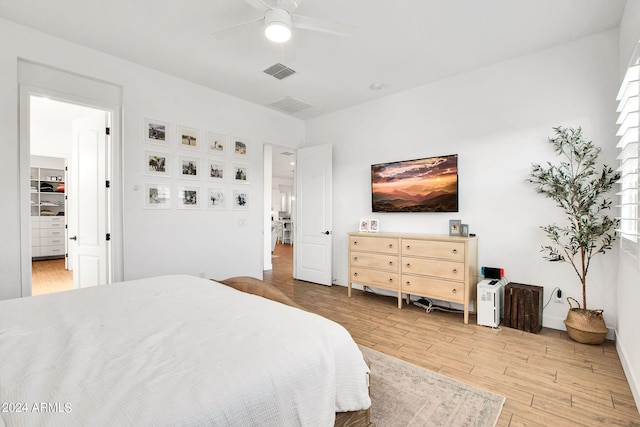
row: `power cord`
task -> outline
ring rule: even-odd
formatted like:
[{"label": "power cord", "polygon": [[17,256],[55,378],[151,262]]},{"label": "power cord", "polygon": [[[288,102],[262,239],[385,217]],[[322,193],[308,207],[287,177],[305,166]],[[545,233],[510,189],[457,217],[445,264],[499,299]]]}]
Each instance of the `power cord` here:
[{"label": "power cord", "polygon": [[556,292],[557,291],[561,289],[559,287],[555,287],[552,291],[550,296],[548,300],[544,306],[543,305],[543,310],[546,309],[547,305],[550,303]]}]

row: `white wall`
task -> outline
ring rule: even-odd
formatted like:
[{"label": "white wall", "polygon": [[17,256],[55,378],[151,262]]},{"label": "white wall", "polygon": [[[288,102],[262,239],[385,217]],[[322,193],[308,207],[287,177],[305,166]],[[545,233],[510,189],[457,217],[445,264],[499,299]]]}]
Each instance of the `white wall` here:
[{"label": "white wall", "polygon": [[[618,268],[618,297],[617,301],[618,319],[618,326],[616,331],[617,339],[617,348],[637,405],[640,408],[640,327],[640,311],[637,304],[640,300],[640,271],[639,260],[633,258],[621,250]],[[628,1],[620,28],[619,70],[620,84],[640,38],[640,2]]]},{"label": "white wall", "polygon": [[[547,242],[539,226],[563,219],[552,202],[535,193],[533,186],[525,182],[531,169],[532,162],[557,161],[548,141],[553,126],[582,126],[587,135],[603,148],[603,160],[613,165],[615,160],[615,99],[617,75],[617,31],[609,31],[595,36],[526,56],[308,121],[305,146],[332,142],[334,157],[334,190],[334,277],[340,285],[347,283],[347,231],[357,231],[359,218],[379,218],[381,232],[410,232],[434,234],[447,234],[449,219],[462,219],[479,238],[479,262],[481,266],[503,267],[510,281],[544,286],[546,300],[554,287],[559,286],[567,296],[580,297],[580,282],[569,265],[544,262],[539,249]],[[459,213],[371,213],[370,164],[457,153],[459,157]],[[609,328],[616,325],[615,267],[617,259],[616,250],[604,257],[594,258],[588,281],[588,296],[591,308],[603,308]],[[563,329],[568,305],[552,302],[543,313],[544,326]]]},{"label": "white wall", "polygon": [[[124,219],[124,278],[129,279],[167,273],[187,273],[217,278],[243,274],[262,277],[262,229],[263,225],[262,144],[266,140],[297,148],[304,137],[304,122],[279,113],[197,85],[0,19],[0,138],[2,149],[3,202],[0,206],[0,221],[4,243],[0,251],[0,299],[20,297],[20,238],[18,164],[18,88],[17,63],[20,58],[123,86],[123,189]],[[142,175],[143,151],[148,145],[142,143],[143,120],[147,117],[177,124],[239,136],[251,141],[251,149],[247,160],[251,165],[250,185],[239,187],[249,189],[252,205],[249,211],[210,212],[204,209],[193,211],[176,210],[156,211],[144,210],[143,190],[145,182],[168,182],[175,194],[177,187],[188,183],[175,177],[163,180]],[[205,190],[208,184],[203,179],[199,184]],[[240,220],[246,220],[246,226],[239,226]],[[229,182],[226,187],[238,189]]]}]

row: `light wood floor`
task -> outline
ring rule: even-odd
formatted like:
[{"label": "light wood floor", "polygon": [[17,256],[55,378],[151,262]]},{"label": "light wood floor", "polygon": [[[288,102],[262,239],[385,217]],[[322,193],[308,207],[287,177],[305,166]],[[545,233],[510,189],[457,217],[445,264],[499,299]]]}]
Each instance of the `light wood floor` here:
[{"label": "light wood floor", "polygon": [[32,296],[40,295],[67,290],[73,289],[73,272],[65,269],[65,259],[56,259],[54,260],[46,260],[32,261]]},{"label": "light wood floor", "polygon": [[292,279],[292,247],[288,245],[277,245],[273,261],[275,269],[265,272],[264,279],[279,288],[296,302],[311,311],[340,323],[351,333],[356,342],[447,376],[506,397],[507,399],[497,425],[514,427],[525,426],[640,426],[640,419],[613,342],[607,341],[601,346],[589,346],[576,343],[569,339],[565,332],[544,328],[540,334],[532,334],[510,328],[494,329],[476,325],[475,316],[471,316],[469,325],[464,325],[461,314],[437,312],[428,313],[416,306],[397,308],[395,298],[379,296],[355,290],[349,299],[346,288],[341,286],[326,287]]}]

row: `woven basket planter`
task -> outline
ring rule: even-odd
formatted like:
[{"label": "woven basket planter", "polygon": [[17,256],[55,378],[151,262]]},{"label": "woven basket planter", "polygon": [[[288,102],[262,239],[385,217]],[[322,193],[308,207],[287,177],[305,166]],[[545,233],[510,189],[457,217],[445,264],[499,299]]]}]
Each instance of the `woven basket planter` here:
[{"label": "woven basket planter", "polygon": [[[608,331],[603,316],[603,310],[587,310],[580,308],[579,303],[574,299],[568,296],[567,300],[570,307],[565,323],[569,337],[577,342],[585,344],[601,344],[604,340]],[[572,306],[572,299],[577,304],[577,308]]]}]

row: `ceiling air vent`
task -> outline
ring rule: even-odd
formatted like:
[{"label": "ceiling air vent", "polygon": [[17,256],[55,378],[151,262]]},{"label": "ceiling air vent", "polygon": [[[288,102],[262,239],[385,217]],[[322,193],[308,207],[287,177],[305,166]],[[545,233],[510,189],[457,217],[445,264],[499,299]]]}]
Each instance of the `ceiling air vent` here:
[{"label": "ceiling air vent", "polygon": [[270,75],[280,80],[290,76],[296,73],[294,70],[280,63],[277,63],[264,70],[265,73]]},{"label": "ceiling air vent", "polygon": [[307,108],[312,107],[312,105],[291,97],[286,97],[281,99],[270,104],[269,105],[279,110],[290,113],[295,113]]}]

